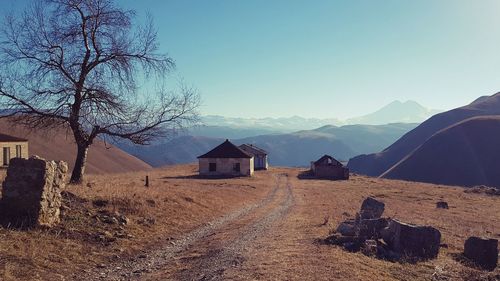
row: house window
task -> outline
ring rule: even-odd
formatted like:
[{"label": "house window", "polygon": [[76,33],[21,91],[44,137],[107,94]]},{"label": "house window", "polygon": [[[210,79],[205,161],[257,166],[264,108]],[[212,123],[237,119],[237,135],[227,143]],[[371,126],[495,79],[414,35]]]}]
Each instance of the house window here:
[{"label": "house window", "polygon": [[16,156],[17,158],[21,158],[22,156],[22,150],[21,145],[16,145]]},{"label": "house window", "polygon": [[10,161],[10,147],[3,147],[3,164],[4,166],[8,166]]},{"label": "house window", "polygon": [[216,170],[216,163],[209,163],[209,172],[215,172]]},{"label": "house window", "polygon": [[233,166],[233,171],[236,172],[240,172],[241,170],[240,163],[234,163]]}]

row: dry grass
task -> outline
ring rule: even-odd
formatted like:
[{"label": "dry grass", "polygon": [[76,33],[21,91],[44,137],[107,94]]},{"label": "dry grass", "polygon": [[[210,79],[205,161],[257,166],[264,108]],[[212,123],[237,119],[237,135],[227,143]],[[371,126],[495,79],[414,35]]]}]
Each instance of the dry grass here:
[{"label": "dry grass", "polygon": [[[500,268],[492,273],[478,271],[463,265],[455,259],[463,250],[463,243],[468,236],[475,235],[500,238],[500,197],[481,194],[465,193],[462,188],[457,188],[410,182],[379,179],[355,176],[348,181],[300,180],[291,176],[296,204],[289,217],[278,226],[274,238],[258,240],[256,248],[267,249],[263,251],[256,251],[248,255],[252,257],[242,270],[234,271],[232,276],[238,279],[307,280],[475,280],[498,280],[500,276]],[[448,248],[441,248],[438,259],[415,264],[393,263],[368,257],[358,253],[349,253],[336,246],[322,245],[314,241],[325,238],[341,221],[354,216],[366,196],[372,196],[386,203],[386,216],[417,224],[432,225],[442,232],[442,243],[448,244]],[[436,208],[436,201],[447,201],[451,209],[445,210]],[[322,226],[327,216],[329,220],[327,226]]]},{"label": "dry grass", "polygon": [[[65,198],[68,209],[63,212],[63,223],[53,230],[33,230],[25,231],[0,228],[0,280],[71,280],[79,270],[93,268],[101,264],[139,253],[206,223],[231,211],[256,202],[265,197],[274,184],[271,174],[285,171],[290,174],[295,203],[288,216],[274,227],[272,234],[258,237],[241,267],[227,271],[225,276],[239,280],[261,279],[266,280],[494,280],[500,276],[500,268],[491,273],[478,271],[464,265],[454,258],[462,251],[463,243],[468,236],[476,235],[500,238],[500,197],[477,193],[467,193],[458,188],[354,176],[348,181],[301,180],[297,178],[298,169],[273,169],[267,172],[259,172],[252,178],[207,180],[190,177],[197,172],[195,166],[184,165],[155,170],[149,173],[151,188],[144,188],[145,173],[136,173],[90,176],[84,186],[69,186]],[[355,214],[366,196],[372,196],[386,203],[386,215],[412,223],[431,225],[439,229],[448,248],[442,248],[439,257],[435,260],[413,264],[392,263],[367,257],[359,253],[349,253],[336,246],[320,245],[317,240],[325,237],[341,221]],[[95,218],[95,214],[112,214],[118,212],[128,217],[131,222],[123,227],[103,223]],[[130,234],[134,238],[119,238],[114,241],[100,240],[98,234],[105,232]],[[448,201],[449,210],[436,209],[436,201]]]},{"label": "dry grass", "polygon": [[[81,186],[69,186],[65,193],[65,203],[70,209],[63,211],[62,225],[51,230],[33,230],[25,231],[0,228],[0,280],[63,280],[63,276],[70,277],[82,269],[89,268],[121,258],[136,254],[145,249],[152,247],[170,237],[174,239],[185,232],[247,204],[252,204],[264,196],[268,190],[268,181],[265,174],[252,178],[206,180],[183,177],[196,174],[196,166],[178,166],[167,169],[160,169],[149,172],[150,188],[144,187],[145,172],[139,173],[96,175],[89,176],[87,182]],[[121,229],[119,225],[112,225],[97,221],[95,214],[112,214],[118,212],[128,217],[132,221]],[[133,238],[120,238],[115,241],[101,241],[97,236],[107,231],[112,234],[125,233],[133,236]],[[106,206],[99,207],[98,200],[107,202]]]}]

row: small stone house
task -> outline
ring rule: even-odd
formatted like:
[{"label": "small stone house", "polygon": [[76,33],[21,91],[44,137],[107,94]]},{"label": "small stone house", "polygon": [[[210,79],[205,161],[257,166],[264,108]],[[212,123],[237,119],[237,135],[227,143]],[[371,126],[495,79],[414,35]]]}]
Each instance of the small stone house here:
[{"label": "small stone house", "polygon": [[311,172],[315,177],[336,180],[345,180],[349,179],[349,168],[345,167],[337,160],[331,156],[325,155],[316,161],[311,162]]},{"label": "small stone house", "polygon": [[268,153],[264,150],[252,144],[243,144],[238,147],[254,157],[254,170],[267,170],[268,168]]},{"label": "small stone house", "polygon": [[28,140],[26,139],[16,137],[5,134],[0,133],[0,167],[5,167],[9,166],[10,160],[13,158],[21,158],[28,159]]},{"label": "small stone house", "polygon": [[241,149],[228,140],[226,141],[205,154],[198,157],[199,161],[199,175],[204,176],[252,176],[254,172],[254,157]]}]

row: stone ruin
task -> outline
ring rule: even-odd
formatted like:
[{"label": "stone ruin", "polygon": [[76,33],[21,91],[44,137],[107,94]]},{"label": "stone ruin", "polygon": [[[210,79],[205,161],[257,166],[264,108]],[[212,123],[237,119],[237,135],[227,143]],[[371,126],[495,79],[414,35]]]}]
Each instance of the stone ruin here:
[{"label": "stone ruin", "polygon": [[60,223],[60,208],[62,204],[62,199],[61,192],[65,187],[66,174],[68,170],[67,164],[62,161],[49,161],[33,155],[30,159],[15,158],[11,160],[7,171],[7,175],[2,185],[2,197],[0,203],[1,209],[0,218],[5,222],[16,227],[41,226],[50,227]]},{"label": "stone ruin", "polygon": [[341,246],[345,249],[352,252],[356,252],[360,251],[367,256],[374,256],[381,259],[396,261],[400,260],[413,261],[436,258],[439,252],[441,233],[435,228],[428,226],[421,226],[405,223],[398,220],[386,218],[381,218],[385,208],[385,204],[373,198],[369,197],[363,201],[359,214],[357,214],[355,219],[349,219],[339,224],[334,234],[326,238],[325,242]]}]

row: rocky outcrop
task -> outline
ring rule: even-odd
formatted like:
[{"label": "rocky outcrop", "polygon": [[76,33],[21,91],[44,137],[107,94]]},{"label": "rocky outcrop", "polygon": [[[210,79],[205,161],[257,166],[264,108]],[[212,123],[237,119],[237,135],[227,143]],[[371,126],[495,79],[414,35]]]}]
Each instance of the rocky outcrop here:
[{"label": "rocky outcrop", "polygon": [[436,258],[439,252],[441,233],[436,228],[429,226],[419,226],[401,222],[397,220],[390,220],[387,228],[386,228],[381,231],[381,235],[384,241],[392,251],[404,257],[412,258],[427,259]]},{"label": "rocky outcrop", "polygon": [[360,214],[361,219],[377,219],[381,217],[383,213],[385,208],[385,204],[382,202],[375,199],[371,197],[367,197],[363,202],[361,207]]},{"label": "rocky outcrop", "polygon": [[491,271],[495,269],[498,263],[498,256],[499,252],[497,239],[486,239],[478,237],[471,237],[466,240],[464,247],[464,256],[473,262],[473,263],[481,268]]},{"label": "rocky outcrop", "polygon": [[386,204],[370,197],[363,201],[359,215],[354,219],[350,219],[340,223],[336,230],[336,233],[326,238],[325,242],[341,246],[346,250],[352,252],[360,251],[366,255],[388,260],[423,260],[437,257],[439,251],[441,236],[440,232],[435,228],[428,226],[419,226],[401,222],[397,220],[381,218]]},{"label": "rocky outcrop", "polygon": [[33,155],[30,159],[15,158],[11,160],[7,171],[7,175],[2,185],[2,199],[0,203],[2,207],[2,211],[1,215],[3,220],[7,220],[14,225],[33,226],[43,226],[50,227],[55,225],[60,222],[60,208],[62,204],[62,199],[61,192],[65,187],[66,174],[68,170],[67,163],[60,161],[48,161]]}]

